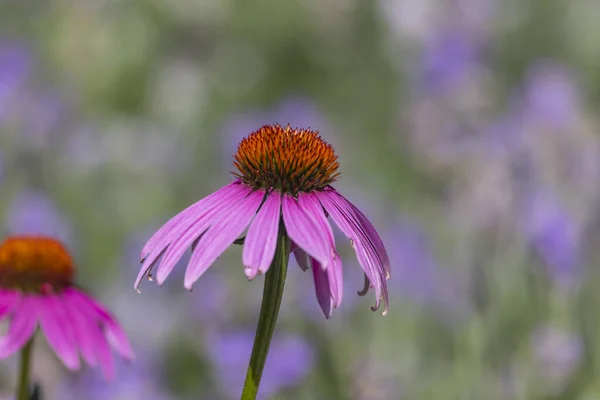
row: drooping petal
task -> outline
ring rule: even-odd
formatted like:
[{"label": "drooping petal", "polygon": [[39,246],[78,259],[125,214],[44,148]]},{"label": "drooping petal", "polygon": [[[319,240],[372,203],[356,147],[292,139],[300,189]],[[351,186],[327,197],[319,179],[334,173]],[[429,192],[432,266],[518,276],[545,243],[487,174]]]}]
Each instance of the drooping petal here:
[{"label": "drooping petal", "polygon": [[62,301],[55,295],[36,296],[37,305],[39,312],[40,326],[49,344],[66,367],[71,370],[78,370],[80,367],[80,361],[77,349],[77,345],[70,318],[65,313],[65,308]]},{"label": "drooping petal", "polygon": [[63,293],[65,300],[65,305],[73,322],[73,327],[76,344],[78,347],[86,363],[91,366],[95,366],[97,361],[93,339],[93,335],[89,329],[93,329],[99,325],[95,315],[91,316],[87,313],[83,312],[85,305],[82,306],[78,298],[72,296],[72,288],[67,288]]},{"label": "drooping petal", "polygon": [[143,278],[149,274],[150,272],[159,261],[163,254],[166,252],[167,248],[163,248],[160,253],[154,256],[148,258],[143,262],[137,277],[134,283],[134,289],[139,291],[138,288]]},{"label": "drooping petal", "polygon": [[115,319],[102,305],[86,294],[76,289],[71,289],[71,296],[79,301],[82,308],[87,307],[88,313],[95,316],[98,322],[100,322],[103,329],[103,334],[105,334],[111,346],[124,358],[128,360],[133,360],[135,357],[133,350],[124,331]]},{"label": "drooping petal", "polygon": [[13,309],[19,305],[21,300],[21,294],[17,291],[2,291],[0,294],[0,320],[7,316],[11,313]]},{"label": "drooping petal", "polygon": [[318,199],[313,193],[308,194],[304,193],[298,194],[298,203],[302,209],[310,215],[317,224],[320,231],[324,233],[328,240],[327,244],[330,256],[330,260],[329,265],[333,264],[339,256],[336,251],[335,246],[335,241],[332,228],[325,215],[323,208]]},{"label": "drooping petal", "polygon": [[35,305],[29,296],[22,298],[20,303],[15,309],[14,315],[10,323],[10,326],[6,335],[0,338],[0,359],[4,359],[20,349],[27,343],[34,333],[37,325],[37,313]]},{"label": "drooping petal", "polygon": [[233,242],[246,228],[256,213],[263,199],[264,193],[261,191],[256,191],[247,196],[244,200],[240,202],[231,209],[224,210],[220,213],[218,221],[213,225],[209,229],[201,238],[190,260],[184,279],[184,286],[190,291],[194,283],[208,268]]},{"label": "drooping petal", "polygon": [[245,188],[238,179],[232,183],[204,198],[181,212],[172,218],[152,236],[144,247],[141,254],[142,266],[134,285],[136,289],[143,278],[156,262],[159,257],[164,253],[167,246],[192,224],[209,210],[220,205],[223,200]]},{"label": "drooping petal", "polygon": [[299,267],[304,271],[307,271],[310,267],[310,256],[303,250],[299,247],[292,241],[290,249],[291,249],[290,253],[293,253],[297,262]]},{"label": "drooping petal", "polygon": [[140,259],[145,259],[150,253],[155,251],[155,247],[165,247],[172,240],[169,240],[170,235],[172,229],[179,225],[186,226],[187,224],[186,220],[190,222],[194,219],[197,213],[203,209],[212,205],[216,201],[224,196],[228,196],[229,192],[240,185],[240,180],[236,180],[217,191],[203,198],[197,202],[191,205],[177,214],[169,220],[156,232],[152,236],[146,243],[141,252]]},{"label": "drooping petal", "polygon": [[86,333],[89,337],[90,343],[93,348],[94,357],[99,365],[106,379],[111,380],[114,378],[115,370],[114,362],[109,344],[104,334],[104,330],[105,320],[110,319],[110,315],[91,298],[85,295],[80,291],[72,290],[70,295],[74,305],[84,315],[85,315],[90,323],[87,327]]},{"label": "drooping petal", "polygon": [[315,288],[317,300],[321,308],[327,319],[328,319],[332,316],[333,302],[330,293],[330,284],[327,271],[324,271],[317,261],[311,258],[312,264],[312,269]]},{"label": "drooping petal", "polygon": [[380,241],[371,224],[365,225],[366,218],[348,201],[333,189],[329,189],[321,192],[315,192],[321,203],[344,234],[353,241],[353,246],[360,264],[376,291],[376,304],[372,309],[377,310],[382,299],[385,303],[385,309],[383,313],[387,313],[388,305],[388,297],[386,281],[389,269],[389,261],[386,253],[380,253],[379,246],[375,242]]},{"label": "drooping petal", "polygon": [[338,308],[341,304],[343,296],[343,274],[342,261],[340,257],[336,257],[333,261],[333,264],[327,269],[327,273],[330,287],[330,292],[333,302],[333,307]]},{"label": "drooping petal", "polygon": [[283,198],[282,211],[283,218],[287,233],[292,240],[302,249],[326,268],[330,262],[331,256],[331,250],[329,246],[329,240],[326,232],[322,231],[309,213],[305,211],[291,195],[286,194]]},{"label": "drooping petal", "polygon": [[99,365],[107,381],[109,381],[113,379],[115,375],[115,366],[110,347],[100,324],[98,324],[89,331],[95,348],[95,353],[97,357]]},{"label": "drooping petal", "polygon": [[245,274],[250,279],[255,278],[258,272],[262,273],[266,273],[274,257],[277,243],[279,223],[280,219],[281,195],[277,190],[268,195],[265,201],[256,216],[249,229],[245,239],[243,251],[243,264],[245,267]]},{"label": "drooping petal", "polygon": [[251,189],[243,185],[238,185],[236,190],[230,190],[228,198],[223,198],[220,202],[213,205],[197,216],[197,220],[187,227],[169,246],[161,261],[156,274],[157,284],[162,285],[167,277],[188,248],[193,244],[196,239],[200,238],[205,231],[218,220],[220,215],[241,202],[250,194]]},{"label": "drooping petal", "polygon": [[344,200],[350,208],[351,207],[362,226],[362,229],[366,232],[367,236],[374,244],[378,254],[380,256],[383,267],[386,274],[386,279],[389,279],[391,274],[389,257],[386,250],[382,240],[376,230],[372,224],[362,212],[355,206],[342,196],[340,194],[339,196],[343,202]]}]

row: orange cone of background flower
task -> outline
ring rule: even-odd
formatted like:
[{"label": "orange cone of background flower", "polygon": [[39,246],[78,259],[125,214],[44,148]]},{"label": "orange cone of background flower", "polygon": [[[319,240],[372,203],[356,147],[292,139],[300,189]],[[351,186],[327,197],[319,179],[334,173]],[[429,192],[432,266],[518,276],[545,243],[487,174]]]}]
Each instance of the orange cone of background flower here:
[{"label": "orange cone of background flower", "polygon": [[81,366],[80,354],[84,361],[91,366],[99,365],[107,379],[114,377],[114,368],[111,347],[121,356],[128,360],[132,360],[134,355],[126,335],[118,323],[105,308],[88,295],[73,285],[74,265],[69,254],[61,243],[52,238],[35,236],[17,236],[7,238],[0,246],[0,318],[10,320],[7,334],[0,338],[0,359],[7,358],[22,348],[33,338],[38,326],[49,344],[63,364],[70,370],[78,370]]},{"label": "orange cone of background flower", "polygon": [[163,283],[185,251],[191,246],[193,250],[184,278],[184,286],[189,289],[221,254],[248,228],[244,241],[243,260],[246,276],[251,279],[268,270],[274,258],[279,230],[284,228],[292,243],[291,250],[302,269],[312,268],[317,299],[326,317],[330,317],[332,310],[340,305],[342,300],[342,263],[337,251],[328,215],[350,240],[365,275],[365,289],[358,294],[365,294],[370,287],[375,289],[376,303],[372,310],[378,310],[381,300],[385,304],[383,315],[388,311],[387,279],[390,275],[390,263],[382,241],[373,226],[361,212],[330,185],[337,179],[338,161],[332,147],[321,139],[318,132],[275,125],[267,125],[242,140],[234,157],[235,181],[187,208],[172,218],[149,239],[141,253],[142,266],[135,284],[136,290],[144,276],[152,277],[151,270],[156,266],[156,279],[159,285]]}]

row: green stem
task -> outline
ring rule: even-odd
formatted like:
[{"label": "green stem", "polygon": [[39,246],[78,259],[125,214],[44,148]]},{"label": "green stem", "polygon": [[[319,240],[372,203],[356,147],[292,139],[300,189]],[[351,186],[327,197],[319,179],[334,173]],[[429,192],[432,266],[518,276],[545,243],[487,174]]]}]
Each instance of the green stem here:
[{"label": "green stem", "polygon": [[17,400],[29,400],[29,388],[30,366],[30,362],[33,344],[33,339],[32,337],[21,351],[20,365],[19,380],[17,391]]},{"label": "green stem", "polygon": [[243,400],[254,400],[256,397],[277,319],[283,295],[288,263],[290,247],[290,242],[285,231],[283,224],[281,224],[275,256],[273,261],[265,276],[264,290],[259,319],[251,356],[241,398]]}]

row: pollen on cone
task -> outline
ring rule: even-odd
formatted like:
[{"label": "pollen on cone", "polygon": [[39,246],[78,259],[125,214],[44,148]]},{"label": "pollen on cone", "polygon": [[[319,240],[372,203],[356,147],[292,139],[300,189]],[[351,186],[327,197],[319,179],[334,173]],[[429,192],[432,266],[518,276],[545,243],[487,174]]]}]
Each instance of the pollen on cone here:
[{"label": "pollen on cone", "polygon": [[278,125],[265,125],[241,141],[235,154],[233,163],[239,172],[233,172],[238,177],[246,184],[257,189],[277,189],[284,193],[290,193],[295,195],[299,192],[309,192],[322,189],[336,180],[339,175],[336,171],[340,166],[332,146],[322,140],[317,131],[302,129],[292,129],[288,124],[285,128]]}]

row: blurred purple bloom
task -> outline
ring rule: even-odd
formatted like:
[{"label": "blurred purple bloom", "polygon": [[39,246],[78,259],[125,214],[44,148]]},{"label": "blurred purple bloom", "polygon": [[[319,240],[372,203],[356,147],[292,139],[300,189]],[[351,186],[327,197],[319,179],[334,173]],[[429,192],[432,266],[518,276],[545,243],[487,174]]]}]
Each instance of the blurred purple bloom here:
[{"label": "blurred purple bloom", "polygon": [[[275,394],[281,389],[298,385],[308,374],[313,367],[315,355],[312,347],[303,337],[291,335],[277,335],[273,338],[262,378],[259,394],[259,398],[266,399]],[[250,356],[254,339],[254,331],[232,331],[211,335],[207,338],[207,349],[217,371],[222,390],[227,394],[228,398],[237,399],[242,389],[248,360]]]},{"label": "blurred purple bloom", "polygon": [[548,61],[535,63],[530,69],[525,85],[525,115],[539,122],[555,127],[560,128],[571,123],[576,117],[580,108],[580,96],[572,75],[567,69],[554,62]]},{"label": "blurred purple bloom", "polygon": [[79,375],[72,379],[65,380],[58,388],[54,398],[65,400],[78,400],[82,399],[91,400],[131,400],[135,399],[154,400],[168,400],[173,398],[163,391],[158,384],[158,375],[152,366],[160,361],[152,359],[153,354],[144,354],[141,360],[138,352],[136,363],[116,362],[116,379],[107,384],[95,374],[88,372]]},{"label": "blurred purple bloom", "polygon": [[521,228],[527,239],[549,269],[551,274],[560,282],[568,283],[577,277],[580,265],[580,236],[578,225],[556,198],[548,193],[538,192],[526,198],[520,218]]},{"label": "blurred purple bloom", "polygon": [[393,243],[390,247],[390,258],[394,263],[396,269],[393,284],[397,285],[396,289],[399,294],[409,297],[418,304],[426,306],[431,306],[449,311],[466,304],[466,299],[461,297],[456,287],[458,283],[453,277],[445,274],[436,261],[432,247],[429,239],[417,222],[406,219],[401,219],[392,230],[387,233],[387,243]]},{"label": "blurred purple bloom", "polygon": [[427,92],[434,93],[442,92],[455,89],[466,79],[467,79],[479,64],[480,54],[480,50],[474,38],[461,30],[451,29],[446,29],[441,31],[430,39],[429,42],[425,43],[421,61],[421,85]]},{"label": "blurred purple bloom", "polygon": [[21,143],[25,146],[40,149],[46,148],[51,145],[50,138],[50,134],[53,134],[52,140],[56,139],[54,132],[57,136],[65,134],[59,132],[57,128],[66,112],[66,105],[62,100],[58,94],[50,91],[51,92],[40,92],[28,93],[23,100],[22,108],[17,111],[20,123],[18,130],[18,135]]},{"label": "blurred purple bloom", "polygon": [[533,349],[536,365],[544,382],[548,385],[550,389],[559,389],[565,384],[575,371],[581,362],[584,350],[582,341],[577,335],[551,326],[543,326],[536,330],[531,337],[531,345]]},{"label": "blurred purple bloom", "polygon": [[0,43],[0,120],[7,114],[12,98],[16,93],[20,85],[22,85],[29,74],[30,70],[30,55],[25,48],[13,43]]},{"label": "blurred purple bloom", "polygon": [[14,235],[19,234],[40,234],[55,237],[69,244],[71,237],[71,227],[67,219],[60,212],[52,200],[42,192],[34,190],[26,189],[15,196],[10,203],[7,210],[7,214],[5,222],[7,233]]},{"label": "blurred purple bloom", "polygon": [[[336,144],[335,140],[331,140],[330,127],[324,116],[317,106],[309,100],[304,98],[289,98],[272,108],[264,110],[254,110],[246,113],[234,115],[227,121],[221,131],[224,153],[223,155],[225,160],[229,160],[236,151],[238,145],[241,140],[252,132],[267,124],[279,124],[282,126],[289,124],[292,128],[299,127],[305,129],[310,129],[319,131],[324,138],[330,143],[335,146]],[[231,165],[228,161],[228,167]]]}]

